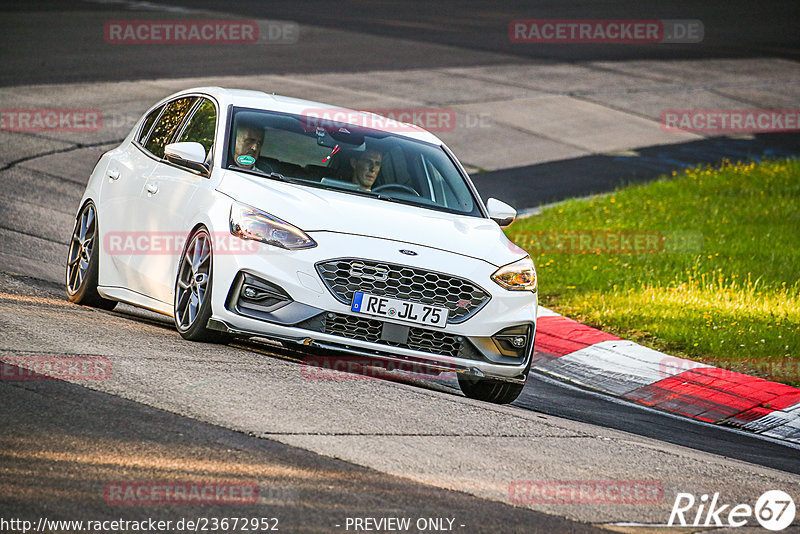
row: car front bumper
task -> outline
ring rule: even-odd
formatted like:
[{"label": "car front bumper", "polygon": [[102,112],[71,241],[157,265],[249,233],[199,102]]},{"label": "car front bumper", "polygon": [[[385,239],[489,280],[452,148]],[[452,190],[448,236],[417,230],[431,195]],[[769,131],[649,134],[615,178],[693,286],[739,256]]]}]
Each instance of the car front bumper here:
[{"label": "car front bumper", "polygon": [[[408,363],[439,371],[448,371],[517,382],[524,381],[535,338],[537,301],[535,293],[507,291],[491,281],[490,276],[498,268],[484,261],[436,249],[390,240],[325,232],[312,232],[318,247],[304,250],[290,251],[259,243],[250,254],[215,254],[210,328],[240,335],[257,336],[387,361]],[[319,263],[342,257],[361,258],[451,274],[473,282],[490,295],[488,301],[465,321],[437,329],[410,325],[411,336],[421,341],[405,344],[392,343],[382,339],[378,331],[383,323],[403,324],[353,313],[348,305],[337,299],[323,281],[315,267]],[[275,290],[275,299],[285,301],[256,311],[239,306],[244,276],[251,280],[262,281]],[[497,335],[510,328],[525,329],[527,346],[512,353],[503,349]],[[403,256],[398,251],[410,248],[418,252],[418,256]],[[346,330],[349,324],[356,324],[357,334]]]}]

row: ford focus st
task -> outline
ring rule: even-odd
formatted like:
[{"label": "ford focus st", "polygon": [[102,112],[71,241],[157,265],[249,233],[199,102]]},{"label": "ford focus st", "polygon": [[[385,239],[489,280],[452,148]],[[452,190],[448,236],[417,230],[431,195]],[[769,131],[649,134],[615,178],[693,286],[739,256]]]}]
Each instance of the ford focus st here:
[{"label": "ford focus st", "polygon": [[460,163],[440,139],[418,127],[368,113],[252,91],[200,87],[173,95],[148,110],[118,147],[104,154],[95,167],[79,207],[66,265],[66,289],[71,302],[109,309],[120,301],[170,315],[182,337],[197,341],[223,341],[231,336],[256,336],[396,363],[412,363],[432,372],[455,372],[465,396],[505,404],[519,396],[529,370],[536,328],[537,284],[535,268],[529,256],[506,238],[499,226],[510,224],[517,212],[494,198],[484,204]]}]

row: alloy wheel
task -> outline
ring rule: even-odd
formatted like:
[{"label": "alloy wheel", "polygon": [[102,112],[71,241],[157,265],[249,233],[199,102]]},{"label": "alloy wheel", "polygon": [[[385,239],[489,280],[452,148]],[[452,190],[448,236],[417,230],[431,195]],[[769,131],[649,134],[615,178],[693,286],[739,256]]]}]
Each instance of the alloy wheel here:
[{"label": "alloy wheel", "polygon": [[211,274],[212,260],[212,250],[210,236],[204,231],[198,231],[192,238],[182,258],[177,283],[176,306],[175,304],[176,322],[180,330],[188,330],[194,323],[206,298]]},{"label": "alloy wheel", "polygon": [[76,294],[87,275],[95,244],[96,230],[96,218],[95,207],[91,204],[87,204],[82,211],[73,232],[67,263],[67,287],[70,294]]}]

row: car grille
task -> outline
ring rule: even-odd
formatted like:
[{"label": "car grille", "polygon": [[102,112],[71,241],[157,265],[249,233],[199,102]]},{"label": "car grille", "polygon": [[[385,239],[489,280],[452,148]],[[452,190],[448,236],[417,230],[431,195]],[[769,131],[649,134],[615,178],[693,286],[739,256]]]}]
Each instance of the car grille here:
[{"label": "car grille", "polygon": [[379,320],[342,314],[326,313],[323,332],[352,339],[402,347],[427,353],[438,354],[454,357],[467,357],[474,358],[475,349],[465,343],[463,336],[456,336],[443,332],[413,327],[409,328],[408,340],[406,344],[392,343],[381,339],[383,322]]},{"label": "car grille", "polygon": [[461,323],[479,311],[490,299],[490,295],[480,287],[466,279],[438,272],[407,266],[361,259],[346,258],[317,263],[316,269],[326,285],[336,299],[349,306],[352,302],[354,293],[358,291],[376,295],[440,306],[448,308],[448,323]]}]

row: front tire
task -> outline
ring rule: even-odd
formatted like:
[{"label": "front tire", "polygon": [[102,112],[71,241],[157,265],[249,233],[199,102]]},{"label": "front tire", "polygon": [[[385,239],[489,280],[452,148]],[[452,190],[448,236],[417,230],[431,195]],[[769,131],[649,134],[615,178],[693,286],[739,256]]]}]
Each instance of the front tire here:
[{"label": "front tire", "polygon": [[92,202],[87,202],[81,210],[77,218],[70,243],[65,273],[66,281],[66,292],[69,300],[74,303],[109,310],[114,308],[118,302],[101,297],[97,291],[99,266],[99,250],[98,243],[99,237],[96,208]]},{"label": "front tire", "polygon": [[212,312],[211,303],[212,298],[213,248],[210,235],[204,227],[199,227],[189,238],[180,259],[175,288],[174,311],[173,315],[176,328],[183,338],[192,341],[225,343],[230,337],[221,332],[209,330],[206,326]]},{"label": "front tire", "polygon": [[469,375],[465,375],[459,372],[458,377],[459,386],[466,397],[474,399],[497,404],[508,404],[514,401],[520,395],[525,385],[517,383],[485,378],[479,378]]}]

